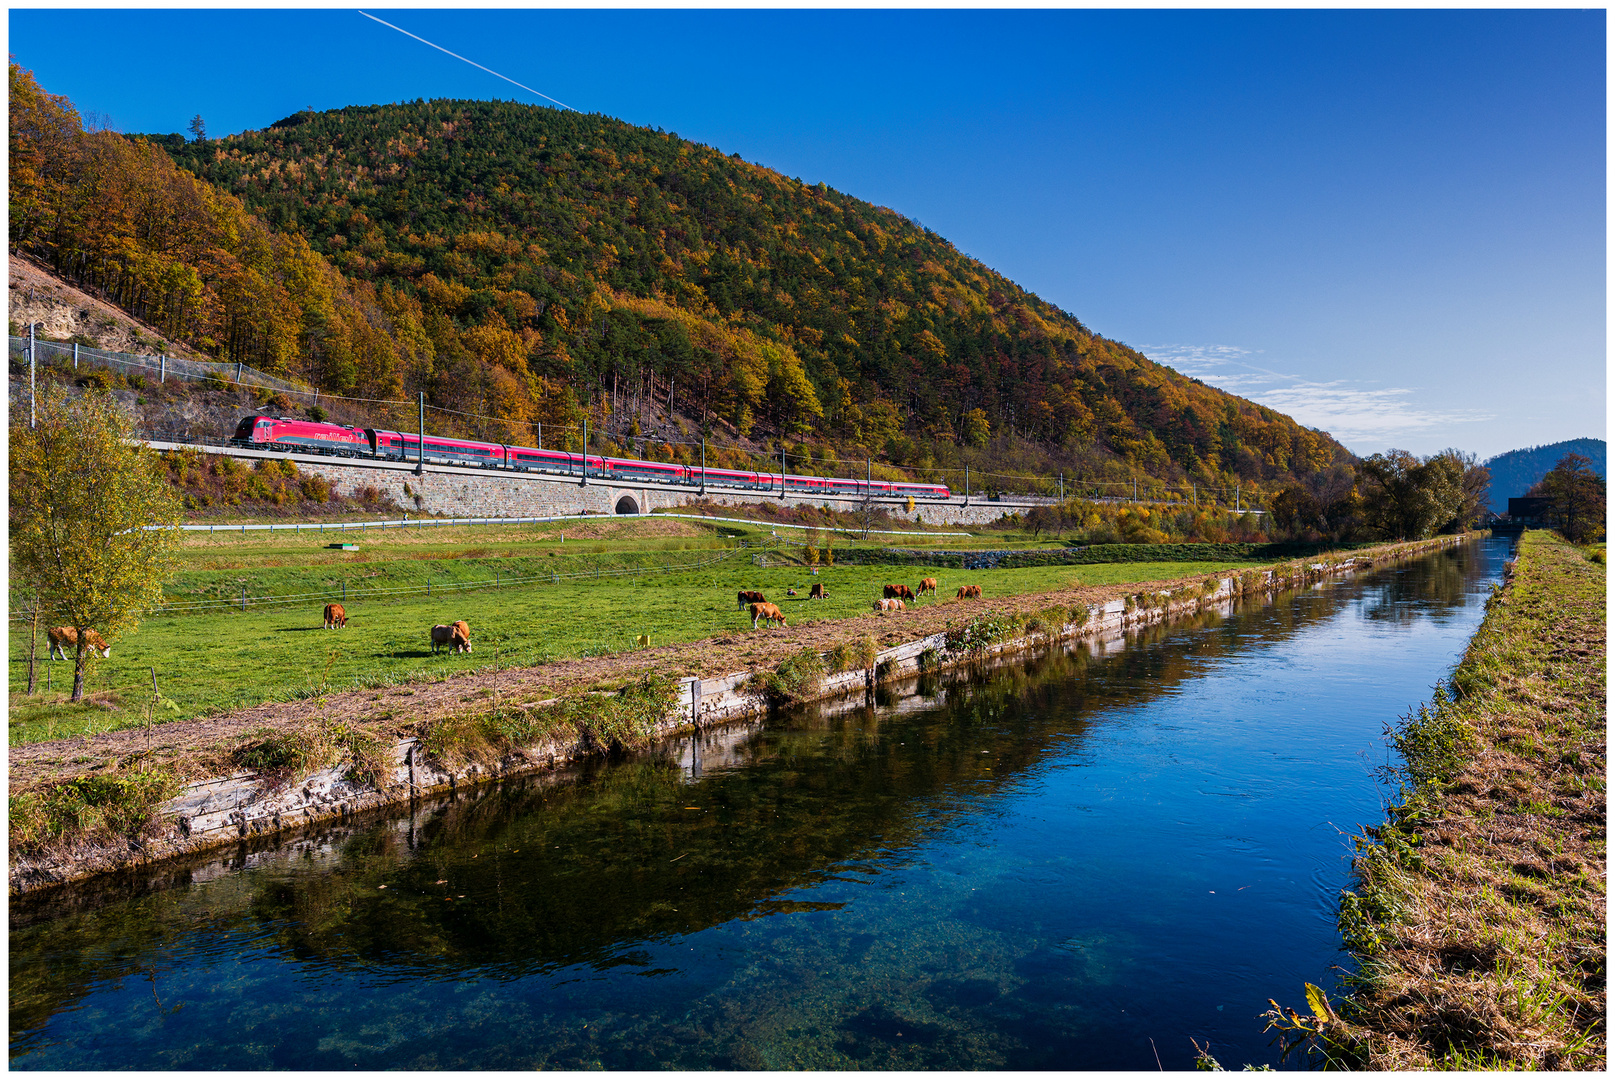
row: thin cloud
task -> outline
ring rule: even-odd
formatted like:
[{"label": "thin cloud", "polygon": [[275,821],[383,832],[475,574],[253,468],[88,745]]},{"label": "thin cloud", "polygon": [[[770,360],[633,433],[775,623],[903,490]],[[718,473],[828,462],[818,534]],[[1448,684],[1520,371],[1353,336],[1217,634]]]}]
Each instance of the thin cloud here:
[{"label": "thin cloud", "polygon": [[1264,367],[1251,361],[1258,353],[1232,346],[1160,345],[1141,348],[1147,357],[1208,384],[1287,414],[1305,426],[1325,430],[1343,442],[1390,443],[1405,435],[1421,434],[1441,427],[1492,420],[1495,415],[1469,410],[1446,410],[1428,407],[1419,401],[1420,388],[1375,386],[1364,382],[1345,379],[1319,382]]}]

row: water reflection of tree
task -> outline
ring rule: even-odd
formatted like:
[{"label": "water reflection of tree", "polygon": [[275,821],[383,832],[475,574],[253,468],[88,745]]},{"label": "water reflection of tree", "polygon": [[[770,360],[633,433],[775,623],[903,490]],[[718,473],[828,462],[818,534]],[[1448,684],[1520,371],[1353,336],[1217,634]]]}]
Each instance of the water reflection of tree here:
[{"label": "water reflection of tree", "polygon": [[1485,544],[1467,544],[1404,564],[1376,575],[1364,592],[1362,609],[1365,619],[1406,626],[1425,618],[1440,622],[1455,616],[1464,608],[1471,588],[1501,556],[1503,541],[1490,541]]},{"label": "water reflection of tree", "polygon": [[[69,914],[19,925],[14,907],[11,946],[13,1053],[54,1013],[82,998],[97,983],[166,968],[178,949],[196,950],[196,934],[224,944],[248,936],[292,959],[394,978],[517,978],[579,964],[600,970],[649,962],[644,944],[781,909],[785,894],[841,874],[867,872],[1035,772],[1048,758],[1073,752],[1097,716],[1174,691],[1218,659],[1277,642],[1339,612],[1334,596],[1301,590],[1227,620],[1215,613],[1138,633],[1125,649],[1107,656],[1063,645],[1025,661],[942,675],[926,690],[945,692],[946,703],[915,714],[813,709],[754,728],[732,752],[743,764],[691,782],[669,752],[583,768],[572,785],[533,777],[422,806],[412,817],[363,828],[326,859],[307,854],[199,887],[179,887],[74,912],[72,891],[50,902]],[[1369,579],[1364,586],[1369,617],[1404,621],[1460,604],[1478,562],[1436,556],[1419,568]]]}]

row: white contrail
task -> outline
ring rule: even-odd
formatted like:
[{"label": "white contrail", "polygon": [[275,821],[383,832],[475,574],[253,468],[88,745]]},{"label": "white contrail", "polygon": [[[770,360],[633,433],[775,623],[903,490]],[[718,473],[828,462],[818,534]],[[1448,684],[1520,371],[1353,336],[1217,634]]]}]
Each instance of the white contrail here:
[{"label": "white contrail", "polygon": [[580,111],[532,88],[455,53],[399,27],[360,10],[359,14],[423,43],[448,55],[469,64],[540,97],[550,101],[563,108],[573,111]]}]

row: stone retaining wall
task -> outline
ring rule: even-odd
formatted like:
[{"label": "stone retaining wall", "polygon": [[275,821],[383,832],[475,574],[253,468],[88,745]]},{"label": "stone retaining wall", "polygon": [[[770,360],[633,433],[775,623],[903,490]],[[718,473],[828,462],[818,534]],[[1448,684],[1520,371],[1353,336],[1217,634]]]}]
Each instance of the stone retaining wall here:
[{"label": "stone retaining wall", "polygon": [[[700,496],[697,486],[637,484],[591,478],[586,486],[577,479],[544,474],[524,474],[501,470],[426,464],[418,475],[414,463],[335,458],[312,454],[289,454],[230,447],[190,447],[184,444],[151,442],[157,450],[194,449],[250,460],[268,458],[293,460],[301,471],[328,479],[342,493],[373,486],[401,506],[446,516],[542,517],[584,513],[635,514],[679,507]],[[987,524],[1048,500],[1030,497],[998,502],[956,497],[945,501],[917,500],[909,512],[906,499],[875,499],[898,522],[905,520],[931,525]],[[782,501],[777,492],[708,488],[704,498],[717,505],[738,507],[766,500],[789,506],[811,505],[846,512],[858,509],[862,500],[854,496],[816,495],[810,498],[789,494]]]}]

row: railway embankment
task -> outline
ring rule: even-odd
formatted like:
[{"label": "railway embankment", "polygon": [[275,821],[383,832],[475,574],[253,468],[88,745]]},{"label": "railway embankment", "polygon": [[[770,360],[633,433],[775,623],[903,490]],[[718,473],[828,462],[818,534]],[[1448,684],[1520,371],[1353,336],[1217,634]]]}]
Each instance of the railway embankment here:
[{"label": "railway embankment", "polygon": [[[671,678],[669,658],[615,657],[612,686],[574,682],[564,694],[539,694],[538,688],[557,684],[520,671],[469,672],[432,687],[357,692],[269,707],[252,715],[185,722],[196,735],[191,745],[156,761],[151,730],[127,729],[62,745],[38,744],[13,749],[9,887],[13,895],[130,868],[161,870],[163,860],[384,809],[501,778],[549,770],[590,755],[638,746],[694,728],[744,721],[784,704],[871,692],[877,683],[1080,638],[1101,649],[1115,648],[1136,629],[1462,543],[1463,537],[1443,537],[1170,581],[937,605],[900,624],[873,615],[814,625],[815,634],[780,635],[742,671],[711,677]],[[882,647],[873,632],[899,625],[918,631]]]},{"label": "railway embankment", "polygon": [[1358,837],[1354,887],[1341,898],[1340,927],[1355,968],[1347,998],[1330,1005],[1310,986],[1308,1015],[1275,1008],[1270,1018],[1291,1039],[1331,1066],[1385,1070],[1478,1069],[1602,1070],[1607,1064],[1606,568],[1552,533],[1526,532],[1515,560],[1449,683],[1388,733],[1403,762],[1395,774],[1402,792],[1384,822]]}]

